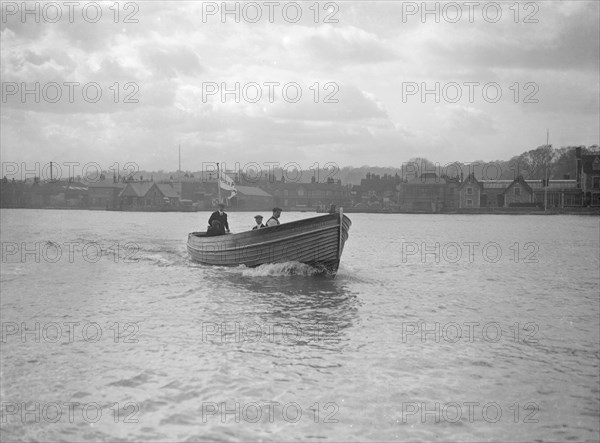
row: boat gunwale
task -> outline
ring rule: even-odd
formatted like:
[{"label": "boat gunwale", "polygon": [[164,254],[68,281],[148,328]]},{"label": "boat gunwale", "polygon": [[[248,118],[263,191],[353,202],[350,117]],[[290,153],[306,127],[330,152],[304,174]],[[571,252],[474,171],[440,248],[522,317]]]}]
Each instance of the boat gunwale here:
[{"label": "boat gunwale", "polygon": [[[249,244],[238,244],[235,246],[227,248],[219,248],[219,250],[205,252],[212,252],[221,254],[228,251],[235,251],[241,247],[246,248],[261,247],[275,243],[282,243],[288,240],[292,240],[304,236],[309,236],[313,234],[319,233],[323,231],[335,229],[337,230],[339,226],[337,225],[328,226],[308,231],[298,233],[275,239],[267,240],[262,242]],[[195,250],[201,250],[192,246],[191,247],[188,241],[188,246]],[[201,243],[201,245],[207,244],[213,245],[216,243]],[[209,238],[220,237],[224,237],[222,236],[209,237]],[[224,244],[224,241],[219,243]],[[347,231],[346,229],[343,230]]]},{"label": "boat gunwale", "polygon": [[[250,234],[251,237],[267,235],[268,234],[287,230],[291,227],[296,224],[300,225],[305,224],[310,221],[314,221],[318,219],[322,219],[331,218],[331,221],[336,221],[335,225],[329,226],[328,228],[335,226],[338,227],[340,223],[339,220],[339,214],[327,214],[319,216],[282,223],[278,225],[266,227],[254,230],[252,229],[235,233],[215,236],[206,236],[204,231],[199,231],[188,233],[188,242],[191,235],[201,241],[209,241],[214,242],[214,238],[226,238],[230,241],[235,239],[236,236],[245,236]],[[347,221],[348,225],[345,231],[348,231],[353,222],[344,214],[342,222]],[[197,234],[205,234],[203,235],[195,235]]]}]

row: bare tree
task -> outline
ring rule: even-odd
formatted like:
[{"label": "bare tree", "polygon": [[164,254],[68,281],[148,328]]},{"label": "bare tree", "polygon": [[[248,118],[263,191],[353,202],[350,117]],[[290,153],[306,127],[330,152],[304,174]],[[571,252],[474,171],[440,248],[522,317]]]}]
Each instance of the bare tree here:
[{"label": "bare tree", "polygon": [[546,177],[550,177],[554,166],[553,162],[556,156],[556,152],[551,145],[542,145],[535,149],[525,152],[519,156],[517,160],[518,164],[516,168],[518,175],[522,175],[526,179],[542,179]]}]

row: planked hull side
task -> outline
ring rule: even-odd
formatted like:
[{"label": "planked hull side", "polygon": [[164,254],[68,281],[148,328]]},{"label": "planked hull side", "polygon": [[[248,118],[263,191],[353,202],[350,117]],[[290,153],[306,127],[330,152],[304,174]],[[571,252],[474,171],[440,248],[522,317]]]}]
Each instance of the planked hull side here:
[{"label": "planked hull side", "polygon": [[222,236],[209,237],[196,233],[192,233],[188,235],[187,249],[192,259],[197,262],[210,265],[235,266],[242,264],[252,268],[266,263],[276,263],[296,261],[320,268],[324,268],[331,272],[337,271],[343,246],[348,237],[348,232],[352,222],[344,215],[341,239],[342,243],[340,248],[340,218],[337,213],[283,224],[273,227]]}]

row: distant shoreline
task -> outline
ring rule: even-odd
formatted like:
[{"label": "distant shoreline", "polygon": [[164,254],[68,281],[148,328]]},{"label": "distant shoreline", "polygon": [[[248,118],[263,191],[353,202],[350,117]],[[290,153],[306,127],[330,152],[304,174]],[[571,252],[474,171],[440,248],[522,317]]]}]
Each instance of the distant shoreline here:
[{"label": "distant shoreline", "polygon": [[[512,209],[504,208],[491,208],[487,209],[479,208],[472,210],[463,210],[443,212],[405,211],[361,210],[354,210],[350,208],[343,210],[347,214],[366,214],[399,215],[407,214],[418,215],[595,215],[600,216],[600,207],[587,207],[583,208],[553,208],[546,211],[540,210],[533,211],[529,208],[516,208]],[[0,207],[0,210],[20,209],[37,210],[69,210],[92,211],[141,213],[183,213],[212,212],[214,208],[196,211],[182,210],[111,210],[99,208],[57,207],[45,207],[41,208],[23,207]],[[229,213],[253,213],[263,211],[269,211],[264,209],[225,209]],[[300,212],[310,214],[319,214],[314,210],[287,210],[287,212]]]}]

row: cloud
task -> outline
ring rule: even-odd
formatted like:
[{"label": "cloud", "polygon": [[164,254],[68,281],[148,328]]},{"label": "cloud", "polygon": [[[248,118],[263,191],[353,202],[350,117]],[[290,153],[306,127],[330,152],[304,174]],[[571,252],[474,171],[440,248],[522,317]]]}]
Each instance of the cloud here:
[{"label": "cloud", "polygon": [[453,132],[462,132],[473,135],[476,134],[483,134],[490,135],[497,132],[496,124],[491,116],[482,110],[474,107],[453,104],[436,108],[436,115],[442,120],[444,128]]},{"label": "cloud", "polygon": [[180,75],[193,76],[201,73],[204,70],[200,64],[198,55],[188,48],[184,46],[157,47],[153,44],[152,46],[145,48],[140,48],[141,59],[144,64],[144,68],[152,72],[154,76],[163,79],[171,79]]},{"label": "cloud", "polygon": [[[173,161],[173,150],[180,142],[192,163],[219,156],[230,162],[270,159],[313,162],[320,158],[345,164],[395,164],[417,155],[442,160],[468,160],[475,149],[479,158],[508,158],[536,141],[548,125],[557,138],[573,144],[599,143],[598,2],[539,2],[536,23],[523,23],[525,3],[519,3],[521,18],[516,24],[509,3],[503,4],[503,19],[491,24],[476,14],[474,22],[421,21],[421,16],[402,16],[407,2],[341,2],[335,17],[338,23],[323,23],[323,9],[316,24],[310,3],[300,3],[304,13],[299,23],[288,23],[277,14],[273,23],[265,19],[257,23],[222,22],[220,14],[202,21],[202,3],[141,3],[126,12],[122,3],[117,24],[109,3],[101,3],[104,12],[99,23],[86,23],[78,9],[73,24],[65,14],[59,23],[26,21],[11,17],[0,25],[2,86],[40,83],[40,101],[19,92],[3,96],[1,152],[4,159],[61,158],[101,159],[106,162],[129,159],[144,163],[144,169],[162,168]],[[498,82],[504,92],[500,103],[485,103],[478,94],[474,103],[423,103],[417,97],[408,103],[402,99],[402,82],[433,83]],[[220,93],[207,99],[201,94],[208,81],[231,88],[237,84],[278,82],[274,100],[270,100],[263,85],[261,100],[222,100]],[[44,97],[44,84],[79,82],[73,104],[66,99],[68,90],[63,86],[63,99],[55,103]],[[294,82],[301,87],[302,99],[291,104],[282,97],[282,86]],[[98,102],[87,101],[80,90],[92,81],[100,86],[102,95]],[[538,103],[524,103],[526,82],[536,83]],[[124,23],[127,12],[135,12],[136,23]],[[515,103],[512,87],[517,83],[519,96]]]},{"label": "cloud", "polygon": [[309,32],[297,38],[295,34],[286,38],[285,45],[293,51],[305,51],[318,61],[330,64],[368,64],[394,60],[399,57],[394,50],[374,34],[352,26],[337,27],[331,26],[324,26],[320,28],[311,28]]},{"label": "cloud", "polygon": [[514,9],[504,9],[505,19],[498,23],[488,23],[484,21],[472,27],[467,23],[444,23],[438,27],[437,31],[445,29],[454,33],[451,39],[441,39],[436,33],[424,42],[429,53],[436,58],[440,66],[447,64],[452,66],[498,68],[502,69],[515,68],[526,68],[535,71],[547,69],[563,70],[573,68],[597,71],[600,48],[598,37],[598,3],[581,2],[580,7],[565,9],[545,3],[538,7],[541,11],[531,18],[538,21],[534,23],[523,23],[526,14],[522,13],[519,23],[515,23]]},{"label": "cloud", "polygon": [[332,83],[321,84],[317,87],[306,91],[307,96],[298,103],[287,103],[280,99],[275,106],[267,108],[266,115],[276,119],[316,121],[351,121],[371,119],[387,118],[387,114],[381,102],[377,101],[375,97],[359,89],[353,85]]}]

